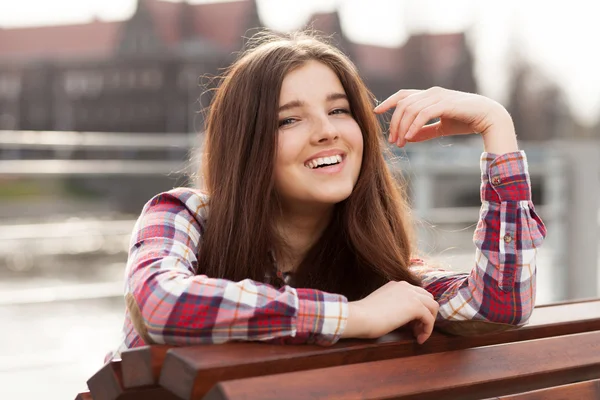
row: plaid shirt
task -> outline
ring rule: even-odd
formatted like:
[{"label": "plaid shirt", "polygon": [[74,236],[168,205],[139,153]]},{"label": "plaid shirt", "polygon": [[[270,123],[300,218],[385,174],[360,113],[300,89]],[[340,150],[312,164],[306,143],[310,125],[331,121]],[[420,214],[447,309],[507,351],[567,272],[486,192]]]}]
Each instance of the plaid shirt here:
[{"label": "plaid shirt", "polygon": [[[208,215],[207,197],[191,188],[179,188],[158,195],[146,204],[134,228],[126,272],[126,310],[123,341],[114,356],[126,349],[154,343],[185,345],[234,341],[268,341],[280,343],[314,343],[328,346],[338,341],[345,328],[348,316],[348,300],[343,296],[312,289],[294,288],[285,284],[278,288],[248,279],[236,282],[196,274],[197,255],[201,248],[202,236]],[[454,333],[465,334],[484,331],[490,326],[494,329],[503,329],[526,323],[533,309],[535,296],[536,253],[546,234],[544,224],[536,214],[531,199],[530,181],[525,153],[521,151],[499,156],[483,152],[481,159],[481,194],[482,204],[479,221],[474,234],[475,262],[470,273],[460,273],[430,267],[420,260],[413,260],[412,269],[422,280],[424,288],[433,294],[440,306],[436,325]]]}]

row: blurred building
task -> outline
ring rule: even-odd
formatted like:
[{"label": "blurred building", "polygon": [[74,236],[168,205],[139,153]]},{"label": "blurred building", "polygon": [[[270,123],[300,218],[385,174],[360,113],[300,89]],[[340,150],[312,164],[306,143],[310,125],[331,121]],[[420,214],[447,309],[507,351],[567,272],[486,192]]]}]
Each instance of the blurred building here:
[{"label": "blurred building", "polygon": [[534,67],[521,59],[517,59],[512,69],[513,78],[509,88],[509,105],[508,109],[511,114],[517,133],[520,137],[532,141],[538,141],[565,138],[584,137],[583,128],[577,125],[566,101],[564,94],[557,84],[543,75]]},{"label": "blurred building", "polygon": [[[114,22],[94,21],[86,24],[8,29],[0,29],[0,129],[100,131],[113,132],[190,132],[202,129],[202,110],[211,99],[202,95],[211,84],[211,78],[231,62],[244,45],[243,38],[262,25],[255,0],[246,0],[192,5],[185,2],[170,2],[158,0],[138,0],[137,10],[129,20]],[[411,37],[403,47],[391,48],[351,43],[343,33],[338,12],[314,14],[307,25],[333,36],[333,41],[354,60],[372,91],[381,100],[401,87],[424,88],[436,85],[467,91],[477,91],[472,69],[472,58],[463,33],[443,35],[420,35]]]}]

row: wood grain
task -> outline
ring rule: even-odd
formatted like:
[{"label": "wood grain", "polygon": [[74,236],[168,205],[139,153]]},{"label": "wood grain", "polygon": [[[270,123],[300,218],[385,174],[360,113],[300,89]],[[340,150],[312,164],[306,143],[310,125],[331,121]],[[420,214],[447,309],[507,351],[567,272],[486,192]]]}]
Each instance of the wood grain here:
[{"label": "wood grain", "polygon": [[145,346],[129,350],[121,354],[122,360],[121,365],[124,388],[128,389],[137,387],[148,386],[157,384],[161,368],[168,349],[172,348],[172,346],[162,345],[156,345],[152,346]]},{"label": "wood grain", "polygon": [[521,342],[410,357],[258,377],[221,382],[205,396],[204,400],[299,399],[406,399],[435,400],[454,399],[469,400],[518,393],[585,380],[600,378],[600,331]]},{"label": "wood grain", "polygon": [[592,380],[575,383],[552,387],[518,394],[496,397],[495,400],[596,400],[600,399],[600,379],[596,379]]},{"label": "wood grain", "polygon": [[600,330],[600,300],[577,303],[567,303],[536,308],[527,326],[519,329],[470,337],[450,336],[436,332],[424,345],[418,345],[410,333],[403,331],[395,332],[377,340],[370,341],[353,340],[341,341],[332,347],[267,345],[258,343],[237,343],[176,348],[168,350],[160,375],[159,384],[183,399],[202,398],[214,384],[220,381],[280,373],[360,363],[456,350],[585,332]]},{"label": "wood grain", "polygon": [[93,400],[179,400],[178,397],[163,388],[158,386],[150,387],[143,387],[126,390],[123,385],[122,372],[122,364],[119,362],[110,362],[105,365],[87,381],[88,387]]},{"label": "wood grain", "polygon": [[110,362],[105,364],[102,368],[87,381],[87,385],[94,400],[116,400],[124,391],[122,384],[121,364],[116,362]]}]

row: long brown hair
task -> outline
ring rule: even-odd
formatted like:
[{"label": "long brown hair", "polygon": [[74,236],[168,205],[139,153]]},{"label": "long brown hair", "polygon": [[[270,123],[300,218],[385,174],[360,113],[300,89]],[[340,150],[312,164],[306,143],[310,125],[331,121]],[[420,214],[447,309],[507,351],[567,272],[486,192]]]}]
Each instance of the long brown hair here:
[{"label": "long brown hair", "polygon": [[390,280],[404,280],[416,285],[420,282],[408,269],[412,248],[410,213],[404,191],[393,179],[383,157],[383,135],[373,111],[374,97],[366,87],[353,64],[344,54],[311,33],[299,33],[284,35],[262,32],[251,39],[249,47],[222,76],[210,107],[206,122],[206,132],[202,174],[209,199],[209,215],[199,255],[199,274],[239,281],[247,278],[263,282],[266,275],[273,273],[272,250],[284,245],[276,232],[275,219],[278,202],[274,187],[274,161],[276,157],[278,134],[278,109],[281,86],[286,74],[310,60],[321,62],[336,73],[348,97],[352,114],[362,131],[364,146],[361,171],[352,193],[347,199],[336,205],[331,222],[319,240],[312,246],[295,272],[292,285],[299,288],[314,288],[347,296],[351,300],[362,298]]}]

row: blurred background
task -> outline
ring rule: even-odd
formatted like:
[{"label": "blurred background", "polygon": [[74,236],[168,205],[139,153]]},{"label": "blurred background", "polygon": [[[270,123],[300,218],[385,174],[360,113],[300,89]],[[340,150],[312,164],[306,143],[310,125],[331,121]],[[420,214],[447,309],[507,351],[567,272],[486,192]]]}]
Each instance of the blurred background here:
[{"label": "blurred background", "polygon": [[[258,26],[286,32],[308,26],[332,36],[333,42],[350,56],[379,101],[401,88],[427,88],[434,85],[486,95],[504,104],[513,116],[521,146],[527,151],[537,211],[548,225],[548,238],[538,257],[538,304],[599,296],[600,281],[598,272],[600,139],[600,57],[594,49],[600,35],[597,3],[580,0],[563,1],[389,0],[249,0],[227,1],[108,0],[0,0],[0,322],[0,398],[66,399],[86,389],[85,381],[102,366],[104,355],[118,346],[124,310],[123,278],[129,234],[144,203],[157,193],[177,186],[192,185],[202,138],[203,110],[209,103],[213,77],[229,64]],[[389,165],[406,179],[419,224],[419,246],[426,254],[453,269],[470,270],[475,255],[471,238],[478,215],[480,137],[445,138],[393,151]]]}]

